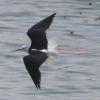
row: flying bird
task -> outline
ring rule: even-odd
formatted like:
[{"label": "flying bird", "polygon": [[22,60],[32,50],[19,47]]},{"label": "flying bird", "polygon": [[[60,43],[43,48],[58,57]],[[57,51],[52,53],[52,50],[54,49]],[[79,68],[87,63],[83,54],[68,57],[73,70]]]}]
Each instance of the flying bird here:
[{"label": "flying bird", "polygon": [[53,14],[44,19],[33,26],[28,30],[27,34],[31,41],[31,45],[29,47],[29,45],[27,46],[25,45],[20,48],[21,49],[13,50],[16,51],[20,50],[27,51],[28,53],[28,55],[24,56],[23,59],[25,66],[31,77],[31,78],[33,81],[37,89],[40,89],[41,87],[41,73],[39,69],[40,65],[44,64],[42,63],[45,62],[48,57],[49,50],[48,47],[48,41],[46,35],[46,31],[50,26],[52,22],[54,17],[55,17],[56,13],[53,13]]}]

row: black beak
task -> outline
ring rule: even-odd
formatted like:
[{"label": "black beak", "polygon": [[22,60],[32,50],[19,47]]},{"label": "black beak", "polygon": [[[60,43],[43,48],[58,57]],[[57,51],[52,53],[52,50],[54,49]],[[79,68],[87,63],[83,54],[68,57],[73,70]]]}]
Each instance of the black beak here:
[{"label": "black beak", "polygon": [[14,52],[19,51],[24,49],[22,47],[21,49],[17,49],[10,52]]}]

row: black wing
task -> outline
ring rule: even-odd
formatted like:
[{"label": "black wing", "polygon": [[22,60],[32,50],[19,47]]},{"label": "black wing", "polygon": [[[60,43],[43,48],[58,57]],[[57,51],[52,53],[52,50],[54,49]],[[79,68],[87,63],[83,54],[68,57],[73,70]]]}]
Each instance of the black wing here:
[{"label": "black wing", "polygon": [[39,69],[40,66],[47,58],[48,57],[47,54],[44,53],[40,51],[33,51],[31,55],[26,55],[28,56],[23,57],[23,60],[27,70],[28,70],[29,73],[37,89],[40,88],[41,74],[40,70]]},{"label": "black wing", "polygon": [[31,40],[32,41],[30,49],[39,49],[39,50],[43,49],[47,49],[48,42],[47,39],[45,31],[48,29],[51,24],[54,17],[56,13],[53,14],[43,20],[39,22],[35,25],[30,28],[27,33],[27,34]]}]

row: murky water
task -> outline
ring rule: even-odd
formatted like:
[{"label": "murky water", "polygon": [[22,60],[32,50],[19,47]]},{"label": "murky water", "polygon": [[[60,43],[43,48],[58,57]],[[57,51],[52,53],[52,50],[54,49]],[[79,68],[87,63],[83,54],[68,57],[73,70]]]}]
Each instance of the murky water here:
[{"label": "murky water", "polygon": [[[99,100],[100,98],[100,52],[99,54],[100,48],[100,21],[98,17],[100,16],[100,0],[0,0],[0,100]],[[10,51],[20,47],[21,45],[31,43],[26,34],[27,30],[34,24],[54,12],[58,13],[57,14],[50,28],[47,32],[48,37],[53,39],[57,42],[59,46],[68,48],[66,49],[73,51],[69,54],[59,55],[54,58],[47,59],[49,60],[41,66],[42,78],[42,86],[41,90],[37,90],[34,85],[24,66],[22,58],[27,53],[19,52],[13,53]],[[81,48],[85,52],[81,54],[72,53],[76,48]],[[71,31],[74,34],[70,34]]]}]

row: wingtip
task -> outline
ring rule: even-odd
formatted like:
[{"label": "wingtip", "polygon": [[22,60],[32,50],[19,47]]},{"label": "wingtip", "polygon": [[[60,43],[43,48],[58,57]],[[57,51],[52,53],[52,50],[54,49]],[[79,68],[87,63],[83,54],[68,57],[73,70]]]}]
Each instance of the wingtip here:
[{"label": "wingtip", "polygon": [[41,89],[41,84],[39,82],[38,84],[34,82],[37,89]]},{"label": "wingtip", "polygon": [[37,90],[42,88],[39,86],[41,85],[38,85],[36,86]]},{"label": "wingtip", "polygon": [[51,15],[49,16],[55,17],[56,13],[54,13]]},{"label": "wingtip", "polygon": [[53,13],[54,17],[56,14],[57,13]]},{"label": "wingtip", "polygon": [[57,13],[54,13],[50,15],[39,22],[33,26],[29,29],[27,34],[29,35],[34,33],[31,32],[34,30],[47,30],[50,26],[56,14]]}]

